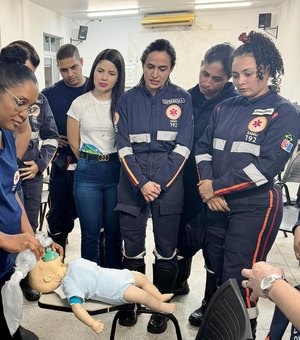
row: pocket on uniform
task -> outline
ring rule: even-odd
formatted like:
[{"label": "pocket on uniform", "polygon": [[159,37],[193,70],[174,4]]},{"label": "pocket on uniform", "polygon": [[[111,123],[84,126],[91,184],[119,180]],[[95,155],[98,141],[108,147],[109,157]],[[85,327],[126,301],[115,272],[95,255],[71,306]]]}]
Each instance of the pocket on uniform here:
[{"label": "pocket on uniform", "polygon": [[181,214],[183,211],[183,202],[160,202],[160,214],[163,215],[168,215]]},{"label": "pocket on uniform", "polygon": [[132,215],[136,217],[139,215],[141,208],[136,206],[123,204],[122,203],[118,203],[115,209],[113,210],[118,211],[119,211]]}]

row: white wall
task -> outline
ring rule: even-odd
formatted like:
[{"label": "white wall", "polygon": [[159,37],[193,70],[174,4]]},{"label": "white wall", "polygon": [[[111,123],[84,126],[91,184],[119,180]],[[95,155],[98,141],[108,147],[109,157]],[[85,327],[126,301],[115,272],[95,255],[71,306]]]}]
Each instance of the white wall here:
[{"label": "white wall", "polygon": [[63,43],[70,42],[71,33],[75,23],[69,19],[42,7],[32,3],[30,0],[0,0],[1,11],[0,12],[0,46],[5,46],[9,43],[15,40],[22,39],[26,40],[32,44],[36,49],[41,59],[41,63],[36,73],[41,90],[44,86],[43,55],[43,33],[46,33],[63,38]]},{"label": "white wall", "polygon": [[[89,28],[86,42],[77,45],[84,59],[84,73],[88,75],[93,61],[96,55],[105,48],[117,48],[123,55],[127,64],[131,60],[137,63],[133,70],[134,81],[138,81],[141,73],[141,67],[139,59],[146,45],[157,38],[167,38],[173,43],[177,53],[177,64],[172,76],[172,81],[185,88],[193,86],[198,80],[199,66],[204,53],[212,45],[226,41],[231,42],[235,47],[240,44],[237,39],[238,35],[243,31],[258,30],[258,17],[259,13],[272,12],[272,18],[277,18],[279,29],[278,39],[272,38],[281,51],[285,64],[286,73],[282,83],[282,94],[293,101],[300,101],[300,93],[298,83],[300,76],[299,60],[300,54],[300,0],[287,0],[279,7],[271,7],[260,10],[251,10],[247,9],[231,11],[197,12],[196,24],[190,28],[181,27],[165,29],[147,29],[142,27],[139,22],[140,18],[112,19],[105,18],[101,22],[95,21],[88,24]],[[42,59],[41,67],[37,70],[37,75],[41,89],[44,85],[43,62],[43,32],[64,38],[63,43],[69,42],[74,30],[78,31],[79,25],[87,25],[87,21],[76,23],[69,19],[37,5],[28,0],[0,0],[0,46],[4,46],[15,39],[25,39],[34,45]]]},{"label": "white wall", "polygon": [[[139,59],[146,45],[157,38],[165,38],[171,41],[175,48],[177,53],[177,63],[172,76],[172,81],[177,84],[185,88],[189,88],[195,84],[198,80],[199,67],[202,58],[206,50],[214,44],[225,42],[230,42],[234,47],[239,46],[238,36],[242,31],[258,30],[258,16],[261,11],[255,10],[235,10],[237,11],[210,12],[197,13],[196,20],[196,24],[190,28],[185,27],[152,29],[142,27],[139,22],[139,18],[122,19],[106,19],[99,22],[93,22],[89,24],[87,40],[80,45],[82,54],[85,60],[84,72],[88,74],[91,63],[98,52],[107,47],[119,49],[127,63],[129,60],[138,61],[136,72],[136,80],[140,78],[141,70]],[[272,7],[264,9],[264,12],[272,12],[275,16],[277,13],[277,8]]]},{"label": "white wall", "polygon": [[[237,47],[240,43],[237,39],[238,35],[244,31],[248,32],[252,30],[264,32],[258,29],[258,17],[260,13],[272,12],[272,25],[279,25],[278,38],[270,36],[281,51],[285,67],[285,75],[282,79],[281,94],[293,101],[300,101],[299,81],[300,77],[299,59],[300,55],[300,0],[287,0],[279,7],[272,7],[256,10],[245,9],[241,10],[217,12],[197,12],[196,24],[190,28],[179,27],[170,29],[157,29],[143,28],[139,22],[139,18],[113,19],[104,19],[100,22],[90,22],[87,39],[79,47],[85,61],[84,70],[85,74],[89,74],[90,67],[96,55],[104,48],[117,48],[123,55],[127,64],[130,60],[137,61],[135,78],[137,82],[142,72],[139,59],[146,45],[157,38],[165,38],[170,40],[176,49],[177,55],[177,64],[172,76],[172,81],[185,88],[190,88],[198,81],[199,65],[205,51],[212,45],[226,41]],[[83,21],[82,26],[87,24]]]},{"label": "white wall", "polygon": [[287,0],[280,8],[278,16],[278,21],[279,31],[278,40],[275,42],[281,51],[284,62],[285,70],[285,75],[282,79],[281,94],[292,101],[300,103],[300,88],[299,84],[300,76],[300,66],[299,68],[300,60],[300,0]]}]

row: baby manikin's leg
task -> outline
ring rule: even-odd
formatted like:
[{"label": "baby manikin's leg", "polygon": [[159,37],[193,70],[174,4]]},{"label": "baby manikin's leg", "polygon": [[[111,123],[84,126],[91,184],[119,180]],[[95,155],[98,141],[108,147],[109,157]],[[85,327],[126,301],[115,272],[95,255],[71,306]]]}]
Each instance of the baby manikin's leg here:
[{"label": "baby manikin's leg", "polygon": [[125,291],[123,296],[126,301],[132,303],[139,303],[154,311],[169,314],[171,314],[175,312],[176,307],[175,303],[166,303],[161,300],[150,294],[146,291],[141,288],[137,287],[138,286],[130,285]]},{"label": "baby manikin's leg", "polygon": [[133,275],[135,279],[135,285],[148,293],[159,300],[164,302],[168,301],[172,298],[174,294],[173,293],[165,294],[161,294],[157,288],[156,287],[147,277],[147,276],[141,273],[136,272],[132,272]]}]

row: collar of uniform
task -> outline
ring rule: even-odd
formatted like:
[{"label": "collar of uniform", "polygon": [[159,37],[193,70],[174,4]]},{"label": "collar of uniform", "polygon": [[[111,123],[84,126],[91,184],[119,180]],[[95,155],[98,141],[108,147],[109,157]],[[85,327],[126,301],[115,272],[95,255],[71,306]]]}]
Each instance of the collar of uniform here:
[{"label": "collar of uniform", "polygon": [[276,94],[276,92],[273,92],[275,91],[269,88],[269,90],[264,94],[258,97],[256,97],[252,99],[248,99],[244,97],[246,104],[247,102],[250,106],[251,105],[258,102],[262,100],[268,99]]},{"label": "collar of uniform", "polygon": [[147,96],[151,97],[156,99],[157,98],[161,97],[164,93],[168,87],[169,83],[169,81],[167,81],[164,86],[163,88],[159,88],[154,96],[152,95],[151,91],[146,88],[145,84],[141,85],[142,89]]}]

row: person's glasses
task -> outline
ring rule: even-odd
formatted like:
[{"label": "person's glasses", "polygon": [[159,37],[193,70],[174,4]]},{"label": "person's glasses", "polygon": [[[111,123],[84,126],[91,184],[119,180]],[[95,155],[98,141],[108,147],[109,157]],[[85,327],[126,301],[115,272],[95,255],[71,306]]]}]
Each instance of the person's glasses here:
[{"label": "person's glasses", "polygon": [[26,110],[29,115],[32,115],[37,109],[38,108],[36,104],[28,105],[25,100],[20,99],[17,97],[10,91],[5,87],[5,90],[9,93],[14,97],[15,105],[15,107],[16,111],[21,112],[25,111]]}]

